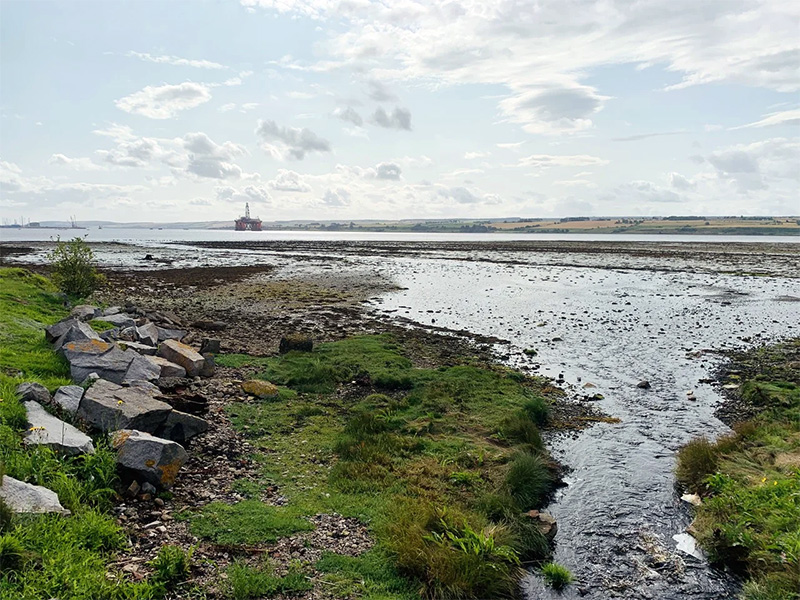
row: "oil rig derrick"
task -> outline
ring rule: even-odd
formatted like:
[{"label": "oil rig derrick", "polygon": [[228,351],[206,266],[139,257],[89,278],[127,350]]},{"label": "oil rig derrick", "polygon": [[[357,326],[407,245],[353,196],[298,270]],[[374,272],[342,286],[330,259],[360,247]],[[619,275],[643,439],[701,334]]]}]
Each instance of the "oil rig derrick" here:
[{"label": "oil rig derrick", "polygon": [[258,218],[251,218],[249,206],[249,203],[246,203],[245,215],[235,220],[235,231],[262,231],[262,221]]}]

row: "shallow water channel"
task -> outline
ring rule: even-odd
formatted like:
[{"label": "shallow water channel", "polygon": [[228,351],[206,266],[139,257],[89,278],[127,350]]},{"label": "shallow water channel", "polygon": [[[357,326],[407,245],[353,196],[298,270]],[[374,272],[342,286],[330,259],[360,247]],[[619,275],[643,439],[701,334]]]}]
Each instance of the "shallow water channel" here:
[{"label": "shallow water channel", "polygon": [[[595,405],[620,423],[600,423],[573,436],[554,437],[549,444],[554,455],[572,470],[547,509],[558,521],[555,560],[570,568],[578,582],[559,595],[551,591],[533,574],[524,582],[526,598],[734,598],[739,585],[734,577],[709,567],[705,560],[680,551],[673,536],[684,533],[691,516],[674,485],[673,468],[676,449],[696,435],[717,435],[728,430],[712,413],[722,398],[713,386],[698,381],[710,377],[719,358],[706,350],[742,345],[741,336],[759,342],[800,334],[800,280],[674,271],[609,269],[528,264],[508,265],[460,260],[396,258],[383,267],[405,290],[385,295],[378,310],[421,323],[503,338],[511,343],[508,361],[556,378],[562,373],[566,387],[581,396],[603,394]],[[530,359],[520,351],[533,347],[539,354]],[[648,391],[636,387],[643,378],[652,384]]]}]

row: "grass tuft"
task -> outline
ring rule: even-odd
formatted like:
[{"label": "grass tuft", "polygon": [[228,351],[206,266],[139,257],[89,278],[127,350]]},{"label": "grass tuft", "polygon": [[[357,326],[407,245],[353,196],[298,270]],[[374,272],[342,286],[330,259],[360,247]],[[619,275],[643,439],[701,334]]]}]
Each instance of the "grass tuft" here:
[{"label": "grass tuft", "polygon": [[520,453],[511,461],[505,480],[505,486],[508,492],[522,511],[527,511],[541,506],[548,495],[552,490],[554,485],[554,478],[547,463],[540,455],[526,454]]},{"label": "grass tuft", "polygon": [[543,565],[541,569],[542,575],[550,586],[559,591],[574,581],[574,579],[570,571],[565,567],[556,563],[552,562]]}]

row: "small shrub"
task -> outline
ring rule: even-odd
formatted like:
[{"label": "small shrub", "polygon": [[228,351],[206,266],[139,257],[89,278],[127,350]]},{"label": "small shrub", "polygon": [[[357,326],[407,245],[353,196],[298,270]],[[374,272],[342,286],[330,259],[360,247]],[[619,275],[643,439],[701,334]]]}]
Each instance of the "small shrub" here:
[{"label": "small shrub", "polygon": [[0,535],[0,573],[12,572],[21,569],[24,563],[25,555],[24,547],[18,538],[10,534]]},{"label": "small shrub", "polygon": [[553,477],[547,464],[540,456],[528,454],[518,454],[512,462],[506,475],[505,484],[507,491],[523,512],[540,506],[552,489],[553,483]]},{"label": "small shrub", "polygon": [[470,471],[458,471],[450,474],[450,479],[454,484],[464,486],[470,487],[481,480],[481,475],[482,474]]},{"label": "small shrub", "polygon": [[233,563],[227,570],[229,590],[229,596],[235,600],[245,600],[268,597],[280,594],[289,595],[309,590],[312,586],[303,573],[296,569],[292,569],[283,577],[276,576],[268,565],[260,569],[251,567],[241,563]]},{"label": "small shrub", "polygon": [[697,494],[706,490],[704,480],[718,469],[718,453],[714,444],[705,438],[697,438],[686,444],[678,453],[676,469],[676,479],[688,490]]},{"label": "small shrub", "polygon": [[512,519],[522,511],[511,496],[507,494],[498,494],[490,493],[482,496],[476,504],[476,509],[490,520],[494,522]]},{"label": "small shrub", "polygon": [[545,400],[539,397],[535,397],[527,401],[523,406],[523,410],[533,422],[540,426],[544,425],[547,423],[549,416],[549,410]]},{"label": "small shrub", "polygon": [[57,239],[55,247],[48,256],[50,263],[53,281],[66,295],[78,298],[84,298],[88,296],[103,284],[105,277],[96,271],[93,253],[87,242],[78,237],[65,242]]},{"label": "small shrub", "polygon": [[192,557],[194,549],[193,548],[186,551],[177,546],[171,545],[165,545],[160,548],[156,557],[150,563],[154,570],[154,577],[158,582],[168,586],[187,579],[190,573]]},{"label": "small shrub", "polygon": [[510,441],[516,443],[529,445],[538,450],[542,450],[544,447],[538,428],[525,411],[519,411],[503,420],[501,424],[500,431],[505,438]]},{"label": "small shrub", "polygon": [[570,571],[565,567],[553,562],[542,565],[541,572],[547,583],[556,590],[560,590],[572,582],[574,579]]},{"label": "small shrub", "polygon": [[125,542],[125,536],[113,519],[94,510],[87,510],[72,518],[75,520],[74,529],[76,541],[82,548],[95,551],[110,551],[123,549]]}]

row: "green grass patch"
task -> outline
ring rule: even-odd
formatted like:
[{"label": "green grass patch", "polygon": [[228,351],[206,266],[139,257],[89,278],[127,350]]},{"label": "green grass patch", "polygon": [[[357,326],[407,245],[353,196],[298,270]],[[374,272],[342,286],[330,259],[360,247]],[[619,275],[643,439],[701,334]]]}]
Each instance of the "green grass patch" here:
[{"label": "green grass patch", "polygon": [[87,323],[92,327],[92,329],[97,332],[101,332],[109,330],[114,328],[115,326],[111,323],[107,321],[99,320],[91,320]]},{"label": "green grass patch", "polygon": [[542,575],[547,583],[556,590],[561,590],[573,581],[574,579],[570,571],[565,567],[556,563],[552,562],[543,565],[541,569]]},{"label": "green grass patch", "polygon": [[267,564],[258,568],[253,567],[240,563],[234,563],[227,570],[228,596],[236,600],[246,600],[273,597],[279,595],[288,596],[312,589],[312,585],[303,572],[296,568],[292,569],[284,576],[275,575],[273,569]]},{"label": "green grass patch", "polygon": [[679,452],[675,474],[685,488],[703,495],[703,503],[697,508],[693,528],[700,543],[708,552],[712,560],[728,563],[745,571],[749,578],[741,597],[746,600],[766,600],[800,598],[800,371],[796,367],[800,358],[800,339],[754,350],[736,357],[735,364],[742,364],[739,392],[743,400],[760,411],[752,420],[735,425],[733,433],[714,442],[702,439],[692,441]]}]

